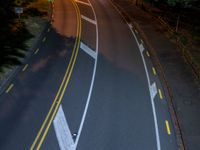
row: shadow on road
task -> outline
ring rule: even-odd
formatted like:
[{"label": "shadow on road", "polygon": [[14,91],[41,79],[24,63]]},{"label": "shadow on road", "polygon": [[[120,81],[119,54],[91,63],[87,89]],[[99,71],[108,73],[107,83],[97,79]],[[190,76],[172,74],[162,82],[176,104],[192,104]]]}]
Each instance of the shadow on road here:
[{"label": "shadow on road", "polygon": [[4,27],[4,28],[0,30],[5,30],[5,31],[1,33],[7,33],[3,35],[1,35],[0,40],[1,41],[0,48],[1,49],[0,54],[0,72],[3,72],[5,68],[7,68],[12,67],[12,66],[21,64],[20,58],[23,58],[28,50],[28,47],[27,47],[25,42],[31,38],[33,37],[25,27],[25,24],[21,22],[16,21],[15,26],[8,27]]},{"label": "shadow on road", "polygon": [[[14,77],[13,81],[14,87],[8,94],[4,93],[0,96],[0,149],[8,150],[13,149],[28,149],[30,145],[33,141],[37,134],[52,104],[56,94],[62,81],[64,75],[68,66],[72,53],[73,48],[75,43],[75,37],[68,37],[60,35],[55,29],[51,28],[50,32],[46,34],[47,38],[46,42],[38,42],[38,46],[40,50],[37,55],[32,56],[27,60],[27,64],[29,64],[29,68],[24,72],[20,72]],[[7,64],[12,63],[8,61]]]}]

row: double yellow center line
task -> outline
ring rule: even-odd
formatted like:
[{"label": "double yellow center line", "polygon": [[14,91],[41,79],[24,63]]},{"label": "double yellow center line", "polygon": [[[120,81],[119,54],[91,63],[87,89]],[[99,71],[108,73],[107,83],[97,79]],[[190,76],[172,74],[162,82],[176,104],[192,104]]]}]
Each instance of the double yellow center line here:
[{"label": "double yellow center line", "polygon": [[40,149],[45,138],[48,132],[54,118],[56,114],[61,102],[65,92],[74,67],[78,53],[80,45],[81,29],[81,20],[80,11],[77,5],[74,1],[75,0],[71,0],[73,4],[76,11],[77,17],[77,36],[70,61],[68,67],[66,71],[63,79],[58,91],[52,105],[41,127],[33,143],[30,148],[30,150],[38,150]]}]

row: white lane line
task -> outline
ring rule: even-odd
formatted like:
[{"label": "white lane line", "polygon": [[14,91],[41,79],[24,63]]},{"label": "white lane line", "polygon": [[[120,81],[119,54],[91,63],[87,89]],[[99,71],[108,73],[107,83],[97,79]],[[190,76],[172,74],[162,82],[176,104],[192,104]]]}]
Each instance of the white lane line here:
[{"label": "white lane line", "polygon": [[61,150],[73,150],[74,146],[74,142],[67,122],[62,108],[62,106],[61,104],[56,115],[53,121],[53,123],[56,135],[60,149]]},{"label": "white lane line", "polygon": [[[153,114],[154,122],[156,136],[157,146],[157,150],[161,150],[160,139],[158,125],[157,116],[155,106],[154,100],[151,96],[151,95],[150,95],[151,98],[151,102]],[[143,52],[140,50],[140,52],[144,66],[146,74],[147,80],[148,81],[149,91],[150,93],[151,94],[151,88],[150,80],[147,67],[146,62],[143,55]],[[139,49],[140,49],[140,44],[139,43],[135,34],[133,30],[129,27],[135,39]]]},{"label": "white lane line", "polygon": [[157,89],[156,83],[154,82],[151,86],[151,91],[150,89],[151,93],[150,91],[151,95],[151,99],[154,99],[158,92]]},{"label": "white lane line", "polygon": [[97,58],[97,53],[88,47],[88,46],[81,42],[80,48],[84,51],[89,55],[95,59]]},{"label": "white lane line", "polygon": [[98,55],[99,43],[98,44],[99,38],[98,26],[96,14],[92,5],[91,4],[90,0],[89,1],[92,8],[92,10],[94,14],[96,22],[96,51],[97,57],[96,57],[94,66],[92,79],[89,91],[87,100],[84,111],[81,121],[78,132],[77,136],[75,141],[74,150],[76,150],[80,137],[80,136],[82,132],[83,127],[85,120],[89,105],[91,98],[92,91],[93,89],[94,83],[96,72],[98,59]]},{"label": "white lane line", "polygon": [[77,3],[83,4],[89,6],[91,6],[91,4],[87,3],[82,1],[76,0]]},{"label": "white lane line", "polygon": [[157,115],[156,112],[154,100],[151,96],[151,87],[150,80],[147,67],[143,54],[143,51],[140,50],[140,44],[139,43],[135,33],[133,32],[135,31],[138,35],[138,31],[136,30],[132,31],[134,30],[130,27],[130,25],[126,20],[123,15],[121,15],[120,10],[112,3],[111,3],[113,6],[115,8],[126,22],[133,35],[135,39],[137,44],[140,51],[140,54],[142,58],[143,63],[145,70],[146,75],[148,83],[149,90],[151,101],[152,108],[154,121],[155,130],[156,138],[157,146],[157,150],[161,150],[160,139],[158,127]]},{"label": "white lane line", "polygon": [[97,24],[96,21],[89,18],[85,16],[81,15],[81,18],[95,25]]}]

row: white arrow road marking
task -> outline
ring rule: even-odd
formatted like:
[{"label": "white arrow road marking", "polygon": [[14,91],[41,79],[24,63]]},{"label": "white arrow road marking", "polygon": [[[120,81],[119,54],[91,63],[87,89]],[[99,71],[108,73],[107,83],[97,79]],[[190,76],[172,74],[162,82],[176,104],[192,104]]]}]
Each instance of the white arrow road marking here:
[{"label": "white arrow road marking", "polygon": [[139,48],[142,54],[143,50],[144,52],[144,47],[142,43],[141,45],[140,43]]},{"label": "white arrow road marking", "polygon": [[151,98],[154,99],[157,93],[157,89],[155,81],[151,86],[150,92],[151,94]]},{"label": "white arrow road marking", "polygon": [[[159,131],[158,126],[157,116],[156,111],[154,100],[155,99],[152,99],[151,93],[151,89],[150,80],[147,67],[145,59],[143,55],[144,48],[143,44],[139,44],[138,40],[135,34],[130,26],[129,27],[129,28],[131,31],[134,37],[139,48],[142,59],[144,66],[145,70],[148,83],[149,89],[151,100],[152,109],[153,113],[154,120],[155,130],[156,136],[157,146],[157,150],[161,150],[160,139]],[[137,33],[136,29],[135,32]],[[127,24],[128,26],[128,23]]]},{"label": "white arrow road marking", "polygon": [[60,149],[61,150],[73,150],[74,148],[74,143],[69,127],[64,114],[62,107],[62,106],[61,104],[56,115],[53,121],[53,123],[56,135]]},{"label": "white arrow road marking", "polygon": [[81,42],[80,48],[84,51],[89,55],[95,59],[97,58],[97,53],[88,47],[88,46]]}]

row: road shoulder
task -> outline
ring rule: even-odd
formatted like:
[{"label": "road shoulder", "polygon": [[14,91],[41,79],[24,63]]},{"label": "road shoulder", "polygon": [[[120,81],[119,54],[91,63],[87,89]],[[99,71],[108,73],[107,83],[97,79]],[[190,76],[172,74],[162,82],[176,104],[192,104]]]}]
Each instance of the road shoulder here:
[{"label": "road shoulder", "polygon": [[200,146],[198,142],[200,137],[199,130],[199,126],[200,120],[198,116],[199,112],[200,103],[199,102],[200,96],[199,87],[196,82],[193,74],[191,69],[181,56],[177,50],[175,45],[169,41],[163,32],[164,29],[148,15],[140,9],[134,5],[130,5],[130,2],[118,0],[113,1],[122,7],[125,11],[132,19],[128,18],[128,21],[133,22],[138,30],[140,35],[148,46],[151,53],[152,59],[156,66],[161,78],[163,81],[163,85],[165,89],[165,93],[169,98],[169,107],[173,116],[171,117],[176,117],[177,116],[178,122],[174,122],[177,127],[177,123],[179,123],[181,130],[177,138],[179,138],[179,142],[181,142],[183,136],[183,142],[181,148],[184,149],[184,143],[186,148],[191,149],[196,149],[200,148]]}]

